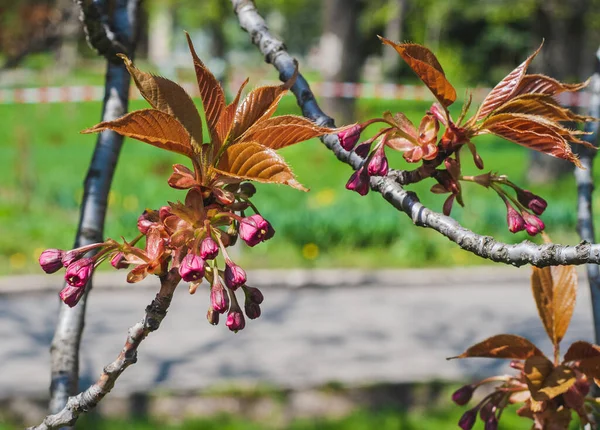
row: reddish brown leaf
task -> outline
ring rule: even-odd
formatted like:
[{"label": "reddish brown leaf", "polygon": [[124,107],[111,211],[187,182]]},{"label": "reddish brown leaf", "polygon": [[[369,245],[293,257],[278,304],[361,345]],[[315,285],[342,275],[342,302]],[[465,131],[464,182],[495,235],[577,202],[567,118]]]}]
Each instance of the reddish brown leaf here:
[{"label": "reddish brown leaf", "polygon": [[225,151],[220,161],[218,169],[214,169],[217,173],[241,179],[254,180],[258,182],[285,184],[304,191],[306,190],[295,178],[290,168],[279,154],[273,150],[257,142],[241,142],[229,146]]},{"label": "reddish brown leaf", "polygon": [[[537,151],[543,152],[547,154],[573,162],[576,166],[581,167],[579,160],[572,152],[568,142],[560,133],[565,130],[557,126],[547,124],[538,117],[530,116],[536,120],[515,117],[516,114],[501,114],[490,118],[490,120],[500,117],[504,117],[508,119],[504,121],[499,121],[490,125],[485,125],[488,131],[513,142]],[[490,123],[486,120],[486,124]]]},{"label": "reddish brown leaf", "polygon": [[443,70],[439,62],[433,53],[429,49],[417,44],[398,44],[389,40],[379,36],[380,40],[384,43],[394,48],[430,90],[442,105],[446,108],[456,100],[456,91],[446,78]]},{"label": "reddish brown leaf", "polygon": [[163,149],[175,152],[192,158],[193,153],[190,136],[186,130],[177,119],[170,115],[161,111],[153,109],[145,109],[132,112],[116,120],[99,123],[95,126],[82,131],[81,133],[88,133],[99,132],[108,129],[112,130],[124,136],[130,137]]},{"label": "reddish brown leaf", "polygon": [[530,63],[539,52],[542,46],[540,46],[537,50],[493,88],[491,92],[486,97],[479,108],[479,109],[475,119],[480,120],[499,107],[513,96],[520,84]]},{"label": "reddish brown leaf", "polygon": [[542,116],[553,121],[572,121],[583,122],[596,120],[593,117],[578,115],[567,108],[562,107],[555,98],[549,95],[539,94],[525,94],[510,100],[495,111],[498,113],[516,113]]},{"label": "reddish brown leaf", "polygon": [[583,341],[575,341],[569,348],[564,357],[564,362],[577,361],[590,358],[600,357],[600,347],[591,343]]},{"label": "reddish brown leaf", "polygon": [[199,153],[202,142],[202,123],[196,107],[190,97],[183,88],[174,82],[162,77],[149,74],[141,71],[134,66],[130,59],[123,55],[121,55],[129,72],[133,78],[136,85],[142,95],[150,104],[153,108],[175,117],[183,126],[193,139],[192,143],[197,153]]},{"label": "reddish brown leaf", "polygon": [[190,37],[186,31],[186,37],[191,54],[193,58],[196,75],[205,114],[207,124],[213,141],[217,136],[217,125],[225,105],[225,99],[222,87],[212,73],[204,65],[197,55]]},{"label": "reddish brown leaf", "polygon": [[542,268],[533,267],[531,281],[532,291],[540,317],[548,335],[554,346],[557,347],[567,331],[574,308],[575,304],[577,289],[577,274],[574,266],[554,266]]},{"label": "reddish brown leaf", "polygon": [[579,361],[578,369],[583,373],[589,378],[594,380],[598,386],[598,379],[600,379],[600,357],[592,357],[590,358],[586,358]]},{"label": "reddish brown leaf", "polygon": [[544,356],[534,356],[527,359],[524,364],[524,369],[523,371],[525,375],[527,384],[533,399],[537,401],[542,401],[547,399],[540,398],[537,396],[538,392],[543,386],[546,379],[553,371],[554,367],[551,361]]},{"label": "reddish brown leaf", "polygon": [[224,110],[221,116],[217,125],[217,136],[219,144],[223,143],[227,136],[233,124],[234,117],[240,100],[242,91],[249,81],[247,78],[242,84],[239,89],[237,94],[233,102],[228,105]]},{"label": "reddish brown leaf", "polygon": [[270,118],[274,112],[281,98],[293,85],[297,77],[297,68],[295,73],[288,81],[281,85],[277,86],[266,86],[257,88],[250,92],[237,108],[234,115],[233,125],[227,139],[232,141],[238,138],[248,129],[256,123]]},{"label": "reddish brown leaf", "polygon": [[536,392],[532,392],[533,400],[542,401],[552,399],[568,391],[573,386],[576,381],[575,373],[572,369],[566,366],[560,365],[552,370],[552,372],[545,379],[541,387]]},{"label": "reddish brown leaf", "polygon": [[585,88],[589,83],[589,79],[583,83],[575,84],[568,84],[562,83],[550,77],[539,74],[532,74],[530,75],[525,75],[522,79],[514,93],[514,96],[531,93],[538,93],[553,96],[565,92],[574,92]]},{"label": "reddish brown leaf", "polygon": [[265,120],[253,126],[242,136],[240,140],[249,141],[255,141],[267,147],[277,150],[299,142],[323,135],[327,133],[331,133],[333,129],[318,126],[306,118],[292,115],[282,115]]},{"label": "reddish brown leaf", "polygon": [[527,359],[534,356],[543,356],[543,354],[535,345],[525,338],[516,335],[504,334],[500,334],[489,338],[472,346],[460,355],[452,358],[482,357],[493,358]]}]

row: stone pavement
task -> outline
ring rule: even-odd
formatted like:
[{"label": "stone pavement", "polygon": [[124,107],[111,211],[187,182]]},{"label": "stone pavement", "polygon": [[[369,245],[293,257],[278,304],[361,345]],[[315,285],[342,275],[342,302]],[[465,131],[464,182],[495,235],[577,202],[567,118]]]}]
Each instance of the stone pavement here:
[{"label": "stone pavement", "polygon": [[[213,328],[204,320],[209,298],[202,287],[193,297],[181,286],[160,329],[144,341],[139,350],[138,363],[126,370],[113,390],[114,397],[148,390],[185,391],[242,384],[266,384],[297,389],[334,382],[352,385],[379,382],[397,383],[433,380],[463,380],[470,377],[510,371],[505,361],[480,359],[446,361],[445,357],[457,355],[471,344],[498,333],[512,333],[525,336],[550,353],[550,346],[537,315],[529,287],[530,268],[494,267],[463,269],[403,270],[368,272],[352,270],[278,271],[249,271],[250,285],[261,287],[265,296],[262,318],[249,322],[244,330],[236,334],[230,333],[223,323]],[[49,348],[60,303],[56,295],[61,283],[59,276],[0,277],[0,398],[22,395],[40,396],[47,393],[49,382]],[[157,284],[152,280],[127,287],[122,273],[99,273],[88,306],[88,316],[82,347],[81,365],[82,387],[95,379],[104,365],[113,360],[122,347],[128,328],[142,317],[144,308],[154,297]],[[592,340],[591,310],[585,277],[581,276],[577,307],[565,341]]]}]

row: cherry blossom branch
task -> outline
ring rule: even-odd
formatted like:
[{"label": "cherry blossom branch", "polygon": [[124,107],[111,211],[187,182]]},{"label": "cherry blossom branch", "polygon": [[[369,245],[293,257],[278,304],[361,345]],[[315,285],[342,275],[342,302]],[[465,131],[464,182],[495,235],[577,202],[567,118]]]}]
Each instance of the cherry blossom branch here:
[{"label": "cherry blossom branch", "polygon": [[[111,131],[105,131],[99,135],[85,181],[80,217],[74,248],[92,243],[102,242],[109,191],[124,137]],[[51,378],[49,412],[55,413],[63,409],[69,396],[77,392],[79,368],[79,347],[84,325],[87,295],[92,286],[90,281],[86,287],[86,292],[76,307],[71,308],[65,305],[61,305],[58,321],[51,347]],[[105,92],[102,116],[102,121],[113,120],[125,114],[128,108],[130,77],[123,63],[115,63],[108,60],[106,69]],[[138,22],[139,0],[119,0],[115,4],[111,15],[102,19],[111,23],[113,32],[120,35],[120,39],[127,41],[127,52],[133,53],[135,45],[135,35]],[[85,17],[91,2],[80,2]]]},{"label": "cherry blossom branch", "polygon": [[[516,266],[531,264],[539,267],[571,264],[600,263],[600,245],[593,245],[584,241],[575,246],[552,244],[537,245],[527,240],[517,244],[508,244],[500,242],[489,236],[482,236],[467,229],[451,218],[431,210],[420,203],[416,194],[405,190],[402,185],[415,180],[414,173],[403,171],[391,170],[386,177],[371,176],[370,181],[371,188],[380,193],[393,206],[408,215],[417,226],[434,229],[466,250],[486,259]],[[259,13],[253,0],[230,0],[238,18],[241,28],[249,34],[251,40],[265,57],[266,62],[270,63],[279,71],[282,82],[290,78],[295,71],[295,60],[289,55],[283,42],[271,34],[265,21]],[[306,80],[300,73],[292,90],[304,116],[321,125],[334,126],[334,121],[321,110]],[[357,155],[342,148],[336,135],[325,135],[321,140],[336,156],[339,160],[349,165],[356,170],[362,165],[363,159]]]},{"label": "cherry blossom branch", "polygon": [[137,361],[137,350],[142,341],[152,332],[158,329],[168,310],[174,291],[181,279],[177,267],[165,275],[160,277],[161,287],[155,298],[146,308],[143,319],[129,329],[127,338],[123,349],[114,361],[106,366],[97,381],[86,390],[74,396],[69,397],[63,409],[52,415],[47,416],[39,426],[29,427],[29,430],[49,430],[74,425],[80,415],[95,407],[114,386],[115,382],[125,369]]}]

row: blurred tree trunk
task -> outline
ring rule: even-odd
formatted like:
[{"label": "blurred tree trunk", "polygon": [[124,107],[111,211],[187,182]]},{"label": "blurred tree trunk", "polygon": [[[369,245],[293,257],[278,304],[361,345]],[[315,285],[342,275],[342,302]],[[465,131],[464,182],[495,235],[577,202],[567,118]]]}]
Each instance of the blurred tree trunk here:
[{"label": "blurred tree trunk", "polygon": [[[361,49],[362,38],[358,26],[358,20],[362,5],[361,0],[325,0],[324,5],[325,10],[324,17],[324,30],[320,40],[321,69],[323,77],[326,81],[341,82],[358,82],[361,70],[364,59]],[[355,119],[355,98],[332,97],[330,98],[323,98],[325,110],[335,118],[338,125],[352,123]]]},{"label": "blurred tree trunk", "polygon": [[[590,0],[572,0],[568,2],[561,0],[547,0],[540,3],[534,23],[534,34],[536,46],[545,38],[544,46],[536,61],[539,71],[562,81],[572,82],[585,80],[589,66],[588,57],[593,59],[593,48],[587,53],[588,28],[586,24],[586,12],[590,10]],[[573,167],[569,162],[532,151],[528,173],[528,180],[534,183],[541,183],[556,180],[572,172]]]},{"label": "blurred tree trunk", "polygon": [[[403,30],[403,20],[405,12],[406,0],[388,0],[388,6],[390,10],[390,17],[386,24],[385,31],[385,36],[386,38],[396,42],[401,42]],[[385,76],[389,78],[395,75],[400,65],[400,57],[394,49],[383,49],[383,71]]]}]

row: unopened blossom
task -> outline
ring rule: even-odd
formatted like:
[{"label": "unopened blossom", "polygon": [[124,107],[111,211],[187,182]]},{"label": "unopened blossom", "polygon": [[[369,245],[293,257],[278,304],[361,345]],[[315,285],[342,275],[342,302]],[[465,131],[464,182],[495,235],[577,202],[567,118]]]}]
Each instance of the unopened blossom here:
[{"label": "unopened blossom", "polygon": [[256,192],[256,188],[252,183],[248,182],[243,182],[239,187],[240,195],[245,198],[249,198],[253,196]]},{"label": "unopened blossom", "polygon": [[541,197],[534,194],[527,190],[517,189],[517,198],[520,203],[531,210],[535,215],[540,215],[544,212],[547,207],[547,202]]},{"label": "unopened blossom", "polygon": [[262,293],[258,288],[245,286],[244,285],[243,289],[247,299],[253,303],[259,304],[259,305],[263,302],[264,298],[263,294]]},{"label": "unopened blossom", "polygon": [[338,134],[339,141],[341,146],[347,151],[352,150],[358,141],[363,130],[363,126],[359,124],[355,124],[339,133]]},{"label": "unopened blossom", "polygon": [[366,158],[369,153],[371,149],[371,143],[361,143],[355,148],[354,152],[359,156],[364,159]]},{"label": "unopened blossom", "polygon": [[256,214],[249,217],[243,218],[239,226],[239,235],[241,239],[245,241],[248,246],[253,247],[259,243],[269,239],[273,236],[275,232],[271,224],[260,215]]},{"label": "unopened blossom", "polygon": [[59,296],[62,301],[70,307],[74,307],[78,302],[82,296],[85,291],[85,286],[76,287],[76,286],[67,285],[60,291]]},{"label": "unopened blossom", "polygon": [[463,430],[471,430],[475,424],[477,416],[477,409],[473,409],[466,411],[461,417],[458,423],[458,426]]},{"label": "unopened blossom", "polygon": [[226,326],[232,331],[236,332],[245,328],[245,319],[243,314],[238,306],[232,306],[229,312],[227,317]]},{"label": "unopened blossom", "polygon": [[47,273],[54,273],[63,267],[62,260],[65,253],[63,250],[55,249],[47,249],[41,253],[38,261],[42,269]]},{"label": "unopened blossom", "polygon": [[229,308],[229,296],[222,283],[219,277],[215,277],[215,279],[211,287],[211,292],[210,296],[211,300],[211,305],[214,310],[219,313],[225,313]]},{"label": "unopened blossom", "polygon": [[227,260],[224,272],[224,277],[225,283],[227,287],[234,291],[246,283],[246,274],[244,270],[239,266],[234,263],[230,260]]},{"label": "unopened blossom", "polygon": [[205,262],[200,256],[190,252],[183,259],[179,268],[179,273],[185,282],[190,282],[197,281],[203,278],[205,273]]},{"label": "unopened blossom", "polygon": [[485,423],[484,430],[497,430],[498,428],[498,421],[496,417],[495,416],[491,416]]},{"label": "unopened blossom", "polygon": [[526,230],[529,235],[533,236],[544,230],[545,226],[542,220],[535,215],[529,213],[523,210],[522,215],[524,220],[526,224],[525,227]]},{"label": "unopened blossom", "polygon": [[217,325],[219,322],[219,313],[212,308],[212,306],[208,309],[206,317],[208,321],[211,325]]},{"label": "unopened blossom", "polygon": [[510,232],[515,233],[523,230],[527,227],[525,221],[523,217],[510,203],[506,202],[507,210],[507,221],[508,227]]},{"label": "unopened blossom", "polygon": [[249,319],[255,319],[261,316],[261,309],[259,305],[255,303],[250,302],[246,302],[244,307],[246,315]]},{"label": "unopened blossom", "polygon": [[94,266],[94,260],[91,258],[81,258],[68,266],[66,270],[65,278],[67,282],[70,286],[77,287],[84,287],[93,274]]},{"label": "unopened blossom", "polygon": [[200,257],[205,260],[210,260],[214,259],[218,255],[219,249],[217,242],[209,236],[204,239],[201,243],[200,248]]},{"label": "unopened blossom", "polygon": [[117,252],[111,259],[110,264],[116,269],[124,269],[129,267],[129,265],[126,260],[124,255],[123,252]]},{"label": "unopened blossom", "polygon": [[356,192],[363,196],[367,194],[370,188],[369,177],[364,167],[362,167],[353,173],[350,178],[346,185],[346,189]]},{"label": "unopened blossom", "polygon": [[388,161],[385,154],[383,144],[377,149],[376,149],[368,165],[367,169],[369,176],[383,176],[387,175],[389,168]]},{"label": "unopened blossom", "polygon": [[466,385],[456,390],[452,395],[452,400],[458,405],[462,406],[468,403],[471,399],[475,388],[471,385]]}]

